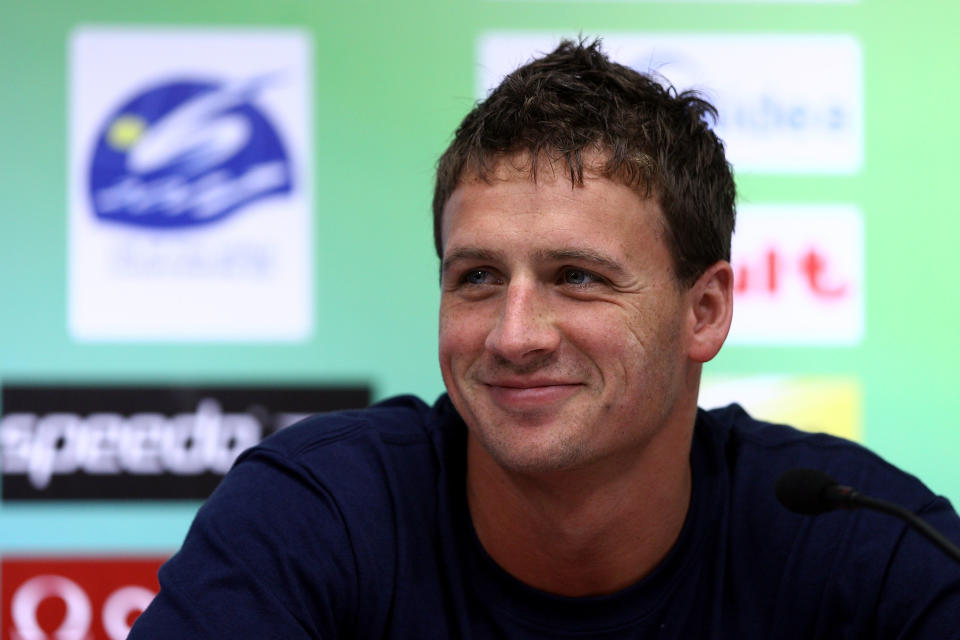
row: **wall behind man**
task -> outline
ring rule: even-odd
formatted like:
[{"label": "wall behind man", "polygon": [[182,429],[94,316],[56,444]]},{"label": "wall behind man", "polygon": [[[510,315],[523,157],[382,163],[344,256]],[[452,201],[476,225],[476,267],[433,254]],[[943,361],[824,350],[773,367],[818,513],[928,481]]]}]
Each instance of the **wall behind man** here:
[{"label": "wall behind man", "polygon": [[[631,2],[472,0],[347,3],[297,1],[216,3],[203,0],[154,4],[82,0],[8,5],[0,22],[0,181],[0,385],[265,385],[368,386],[374,399],[409,391],[430,401],[443,391],[436,361],[437,262],[432,249],[430,205],[433,165],[458,123],[492,78],[561,35],[603,35],[626,64],[648,64],[709,91],[735,116],[755,138],[735,143],[741,207],[739,270],[753,287],[738,294],[738,310],[747,310],[736,337],[707,369],[703,402],[716,405],[737,398],[758,415],[857,438],[954,500],[960,499],[954,362],[960,350],[952,252],[960,227],[952,191],[956,143],[952,81],[957,53],[950,28],[953,9],[933,0],[917,2]],[[283,129],[300,175],[298,238],[273,237],[270,251],[300,254],[298,285],[253,309],[240,305],[233,316],[207,309],[206,333],[174,320],[194,311],[176,291],[135,282],[111,285],[136,297],[113,296],[110,314],[97,315],[96,270],[78,285],[77,247],[90,231],[89,183],[96,127],[118,103],[124,76],[150,65],[137,56],[137,37],[149,48],[157,32],[183,36],[279,34],[294,42],[291,72],[300,89],[284,108],[301,104],[300,124]],[[0,554],[127,551],[166,554],[177,548],[199,500],[72,500],[0,502]],[[120,223],[114,235],[146,252],[176,236]],[[96,53],[99,36],[133,34],[125,54]],[[229,306],[244,288],[210,290]],[[92,320],[76,320],[77,295],[92,309]],[[817,157],[817,136],[846,136],[837,147],[826,138]],[[78,125],[80,102],[95,113]],[[242,210],[229,219],[243,233]],[[244,324],[254,311],[264,325]]]}]

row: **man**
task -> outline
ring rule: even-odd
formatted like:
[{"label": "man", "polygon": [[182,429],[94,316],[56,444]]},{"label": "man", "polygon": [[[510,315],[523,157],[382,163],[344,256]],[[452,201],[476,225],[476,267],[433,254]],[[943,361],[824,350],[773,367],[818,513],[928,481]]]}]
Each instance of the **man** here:
[{"label": "man", "polygon": [[774,478],[790,467],[814,467],[920,513],[957,541],[960,521],[947,502],[856,444],[753,421],[736,406],[712,412],[697,411],[700,368],[719,351],[731,322],[733,282],[728,252],[734,223],[734,184],[720,143],[707,124],[714,109],[695,95],[677,92],[607,59],[596,44],[563,42],[556,51],[517,70],[467,116],[439,164],[434,204],[436,244],[441,260],[440,363],[447,392],[432,408],[411,397],[393,399],[370,409],[318,417],[290,428],[246,453],[200,512],[181,550],[160,572],[161,593],[137,622],[131,638],[227,638],[960,638],[960,569],[920,537],[885,515],[847,511],[809,518],[787,512],[773,497]]}]

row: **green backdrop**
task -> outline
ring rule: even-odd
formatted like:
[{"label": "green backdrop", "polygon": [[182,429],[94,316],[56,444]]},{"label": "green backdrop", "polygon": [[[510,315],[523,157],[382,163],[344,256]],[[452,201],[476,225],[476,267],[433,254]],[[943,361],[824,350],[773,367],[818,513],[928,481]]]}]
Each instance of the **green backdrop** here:
[{"label": "green backdrop", "polygon": [[[542,2],[471,0],[408,0],[404,2],[342,2],[295,0],[217,2],[197,0],[154,3],[76,0],[71,2],[8,2],[0,12],[0,370],[0,381],[61,382],[370,382],[377,398],[408,391],[431,400],[443,390],[436,362],[437,260],[433,253],[429,210],[434,162],[475,97],[475,42],[484,31],[510,29],[583,32],[850,34],[859,40],[863,50],[865,156],[859,173],[840,176],[742,174],[737,177],[742,198],[756,202],[855,203],[864,213],[866,236],[866,327],[863,341],[852,347],[727,347],[707,369],[710,375],[771,374],[836,375],[858,379],[863,393],[863,441],[886,458],[923,478],[934,490],[960,501],[960,474],[955,361],[960,352],[954,250],[960,226],[955,194],[957,73],[956,5],[932,0],[840,3]],[[298,27],[312,35],[314,55],[315,325],[311,339],[292,344],[77,343],[67,331],[67,45],[70,32],[80,25]],[[0,552],[32,550],[175,550],[198,504],[7,504],[0,508]]]}]

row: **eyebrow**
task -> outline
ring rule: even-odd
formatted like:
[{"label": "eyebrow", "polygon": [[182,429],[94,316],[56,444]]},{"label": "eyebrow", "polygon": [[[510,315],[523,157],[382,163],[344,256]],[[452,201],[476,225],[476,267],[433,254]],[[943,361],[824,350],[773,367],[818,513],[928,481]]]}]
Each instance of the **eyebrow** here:
[{"label": "eyebrow", "polygon": [[560,261],[573,260],[594,265],[616,275],[625,275],[627,270],[618,262],[602,254],[589,249],[575,248],[564,249],[546,250],[538,251],[536,255],[537,259],[547,261]]},{"label": "eyebrow", "polygon": [[469,247],[464,247],[453,250],[442,262],[441,267],[441,275],[449,271],[453,264],[462,260],[474,260],[492,262],[501,262],[505,260],[505,255],[499,251]]},{"label": "eyebrow", "polygon": [[[603,269],[615,275],[623,275],[627,272],[620,263],[600,253],[589,249],[577,248],[560,248],[562,249],[539,250],[533,255],[537,261],[548,262],[560,262],[570,260],[587,263]],[[457,262],[461,260],[474,260],[492,262],[505,262],[505,254],[499,251],[472,247],[463,247],[454,250],[444,259],[441,265],[441,275],[446,272]]]}]

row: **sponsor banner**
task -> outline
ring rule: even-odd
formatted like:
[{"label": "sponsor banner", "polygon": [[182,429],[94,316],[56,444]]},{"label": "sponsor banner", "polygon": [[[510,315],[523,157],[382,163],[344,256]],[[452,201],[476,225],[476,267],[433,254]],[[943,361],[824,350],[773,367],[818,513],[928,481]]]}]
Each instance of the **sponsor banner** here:
[{"label": "sponsor banner", "polygon": [[861,383],[858,378],[842,376],[807,376],[783,375],[724,377],[706,375],[702,383],[698,403],[703,408],[714,408],[737,402],[755,418],[771,422],[787,424],[808,431],[828,433],[856,441],[863,441],[863,396]]},{"label": "sponsor banner", "polygon": [[211,493],[240,453],[271,433],[313,413],[366,406],[371,398],[368,387],[290,387],[36,386],[12,385],[3,387],[0,420],[0,464],[3,500],[204,499]]},{"label": "sponsor banner", "polygon": [[828,345],[856,345],[862,340],[864,332],[864,240],[863,217],[858,208],[848,205],[744,205],[738,208],[737,230],[733,237],[732,260],[735,276],[735,300],[733,322],[727,344]]},{"label": "sponsor banner", "polygon": [[[845,35],[757,35],[743,34],[711,35],[634,33],[603,37],[604,48],[614,60],[643,72],[656,71],[680,89],[698,89],[720,110],[716,131],[726,145],[728,159],[739,172],[782,173],[851,174],[861,170],[863,156],[862,54],[860,44],[854,37]],[[478,46],[478,95],[485,95],[508,73],[537,54],[553,50],[561,34],[492,32],[481,37]]]},{"label": "sponsor banner", "polygon": [[4,557],[0,563],[0,580],[2,595],[2,640],[122,640],[126,638],[135,619],[146,607],[158,591],[157,570],[166,559],[162,557]]},{"label": "sponsor banner", "polygon": [[72,33],[69,48],[68,312],[70,333],[77,340],[250,341],[292,341],[306,339],[312,329],[312,206],[311,47],[307,34],[292,30],[80,28]]}]

